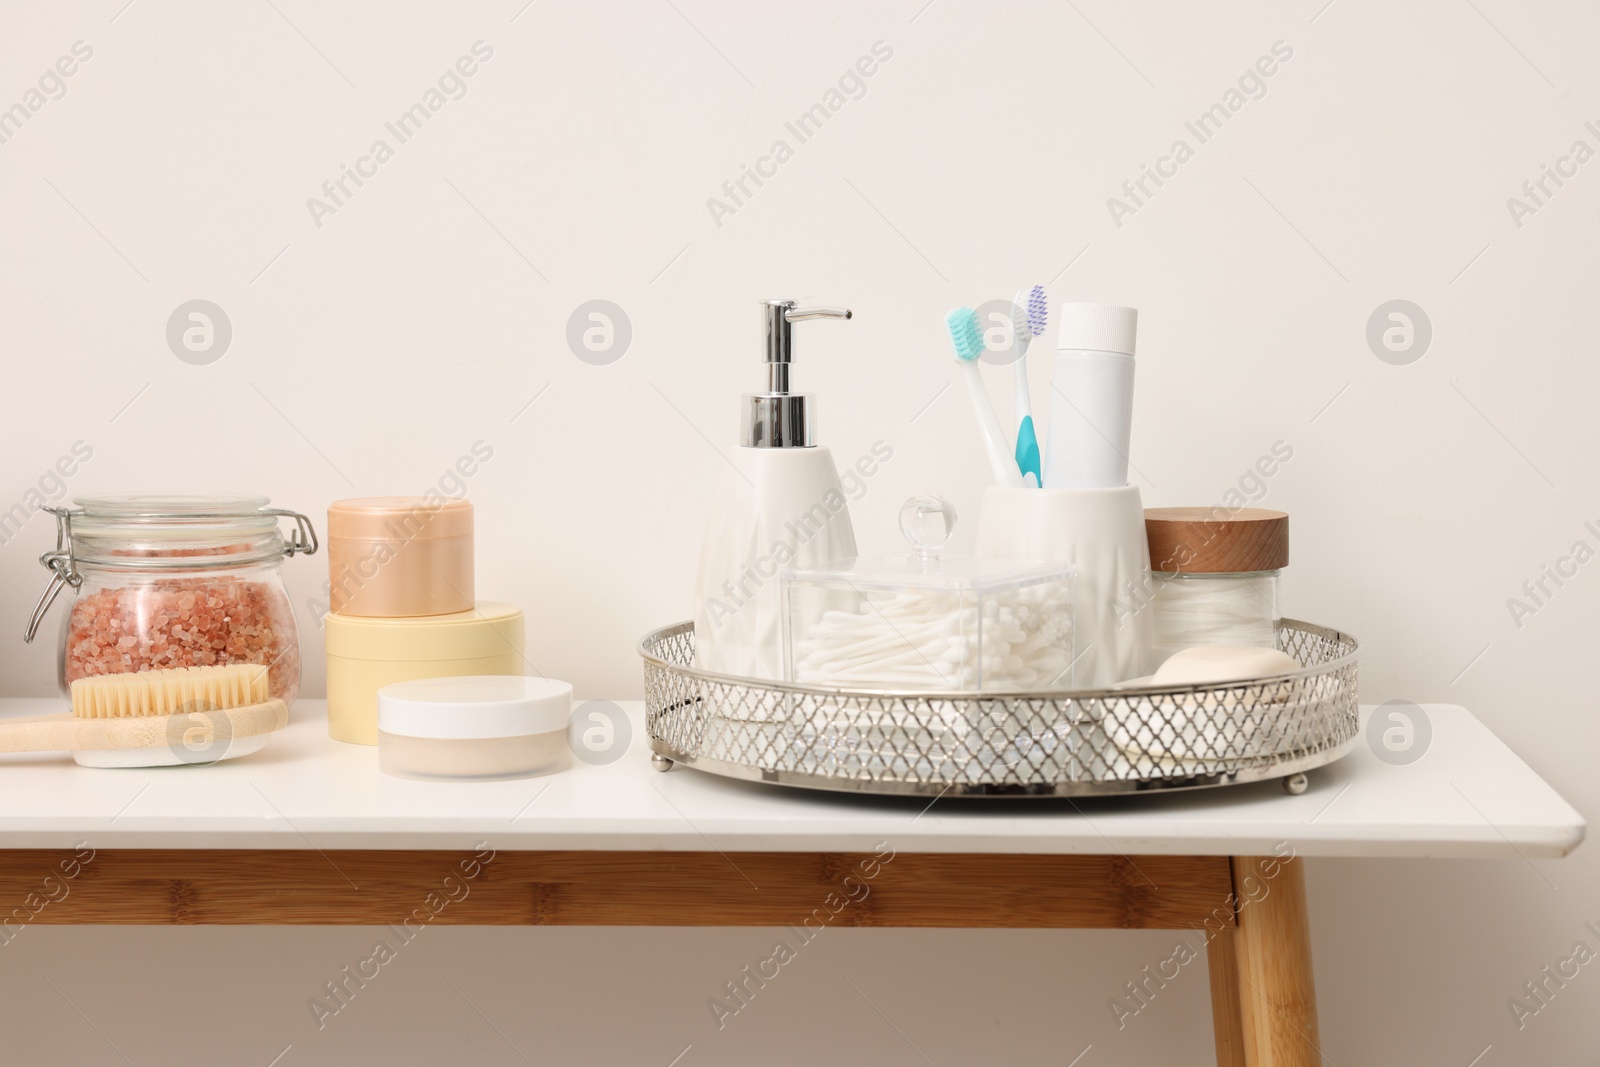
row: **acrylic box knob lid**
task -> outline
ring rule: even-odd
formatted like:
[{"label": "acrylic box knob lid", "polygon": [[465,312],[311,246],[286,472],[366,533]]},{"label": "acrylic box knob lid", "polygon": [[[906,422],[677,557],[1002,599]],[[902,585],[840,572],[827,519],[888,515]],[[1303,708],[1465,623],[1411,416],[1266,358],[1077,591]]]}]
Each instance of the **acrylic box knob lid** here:
[{"label": "acrylic box knob lid", "polygon": [[901,508],[899,522],[902,534],[913,547],[914,555],[919,559],[929,561],[937,560],[954,531],[957,517],[954,506],[936,493],[921,492],[909,498]]}]

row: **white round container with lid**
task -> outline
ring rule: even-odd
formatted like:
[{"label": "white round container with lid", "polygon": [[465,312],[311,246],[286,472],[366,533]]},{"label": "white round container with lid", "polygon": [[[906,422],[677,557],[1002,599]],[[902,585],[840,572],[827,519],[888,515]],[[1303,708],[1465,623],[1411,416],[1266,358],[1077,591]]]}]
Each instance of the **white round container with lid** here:
[{"label": "white round container with lid", "polygon": [[387,685],[377,693],[379,767],[382,772],[395,777],[439,781],[489,781],[530,777],[561,771],[571,764],[567,734],[573,688],[569,683],[545,678],[488,675],[424,679]]}]

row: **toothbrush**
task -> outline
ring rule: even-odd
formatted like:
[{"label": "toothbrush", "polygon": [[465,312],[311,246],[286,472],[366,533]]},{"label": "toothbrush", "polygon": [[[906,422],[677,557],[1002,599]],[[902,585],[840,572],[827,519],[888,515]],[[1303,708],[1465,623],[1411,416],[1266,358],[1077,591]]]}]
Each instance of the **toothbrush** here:
[{"label": "toothbrush", "polygon": [[964,370],[970,399],[982,435],[994,478],[999,484],[1010,487],[1022,487],[1022,479],[982,379],[978,362],[985,350],[980,323],[972,308],[962,307],[948,313],[946,320],[958,363]]},{"label": "toothbrush", "polygon": [[1040,453],[1032,417],[1026,363],[1026,354],[1031,338],[1044,335],[1048,319],[1048,300],[1043,286],[1035,285],[1030,289],[1019,291],[1012,300],[1012,317],[1017,355],[1014,364],[1018,426],[1015,450],[1015,457],[1026,487],[1040,487],[1042,483]]}]

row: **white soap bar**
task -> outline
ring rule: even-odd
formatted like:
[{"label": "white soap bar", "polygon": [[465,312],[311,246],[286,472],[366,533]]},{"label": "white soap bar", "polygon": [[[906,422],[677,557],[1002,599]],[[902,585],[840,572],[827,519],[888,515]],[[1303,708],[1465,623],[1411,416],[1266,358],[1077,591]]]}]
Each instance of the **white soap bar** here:
[{"label": "white soap bar", "polygon": [[1208,645],[1186,648],[1170,656],[1150,679],[1150,684],[1156,686],[1194,685],[1242,681],[1300,670],[1302,665],[1284,652],[1264,647]]}]

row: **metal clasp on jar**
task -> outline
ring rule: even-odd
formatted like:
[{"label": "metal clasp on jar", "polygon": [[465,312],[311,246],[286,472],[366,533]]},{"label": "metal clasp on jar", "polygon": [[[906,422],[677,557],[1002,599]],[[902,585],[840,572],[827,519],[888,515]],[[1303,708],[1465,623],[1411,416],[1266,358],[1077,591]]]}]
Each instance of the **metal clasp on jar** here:
[{"label": "metal clasp on jar", "polygon": [[317,535],[308,517],[300,513],[287,509],[267,508],[260,513],[295,519],[296,529],[293,535],[285,540],[284,556],[291,557],[297,554],[312,555],[316,553],[319,547]]},{"label": "metal clasp on jar", "polygon": [[[51,574],[51,579],[32,612],[24,636],[25,643],[32,643],[43,620],[64,588],[78,589],[84,580],[77,568],[77,559],[73,549],[72,522],[74,516],[83,514],[82,510],[48,506],[43,509],[57,518],[57,543],[54,550],[41,555],[40,562]],[[318,551],[319,541],[310,519],[301,513],[286,509],[267,508],[238,516],[265,515],[295,519],[295,529],[292,535],[284,539],[283,555],[290,558],[298,554],[313,555]],[[145,519],[182,519],[188,517],[182,514],[145,515]]]},{"label": "metal clasp on jar", "polygon": [[63,589],[69,586],[76,590],[82,583],[82,576],[78,573],[72,547],[71,523],[73,514],[72,509],[46,506],[44,510],[55,516],[57,521],[57,542],[55,550],[41,554],[40,561],[53,576],[32,612],[24,636],[25,643],[31,643],[43,619]]}]

